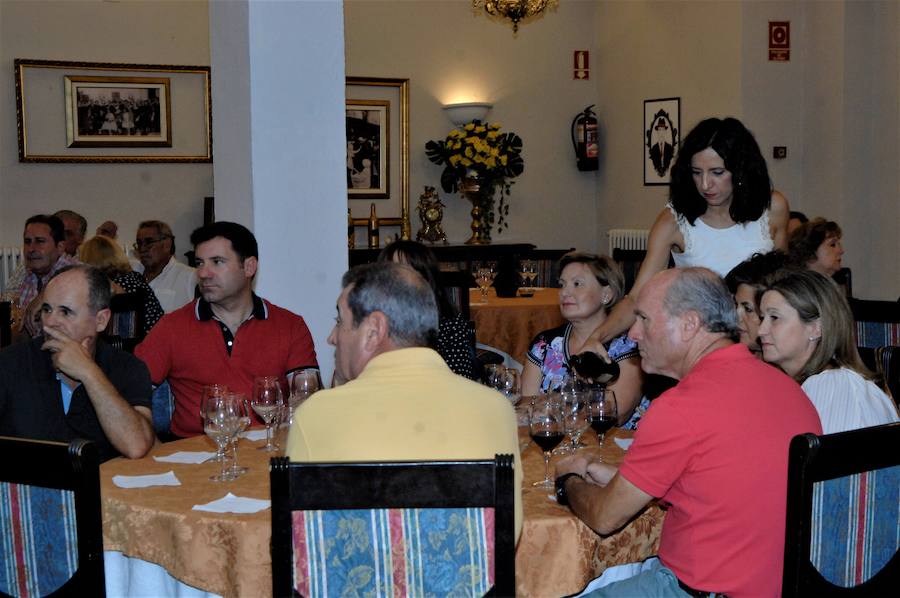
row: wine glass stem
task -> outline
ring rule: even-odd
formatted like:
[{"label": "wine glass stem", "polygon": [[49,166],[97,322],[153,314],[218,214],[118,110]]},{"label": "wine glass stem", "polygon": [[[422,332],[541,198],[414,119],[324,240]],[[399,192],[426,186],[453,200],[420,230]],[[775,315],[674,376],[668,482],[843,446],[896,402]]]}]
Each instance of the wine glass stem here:
[{"label": "wine glass stem", "polygon": [[[220,478],[224,480],[228,477],[227,464],[227,459],[223,458],[221,463],[221,467]],[[225,445],[220,445],[220,449],[221,449],[224,456]]]},{"label": "wine glass stem", "polygon": [[481,297],[480,303],[487,303],[488,301],[488,287],[480,287]]},{"label": "wine glass stem", "polygon": [[274,448],[274,437],[273,422],[266,422],[266,435],[267,439],[266,444],[266,449],[270,450]]},{"label": "wine glass stem", "polygon": [[236,435],[231,442],[233,462],[232,466],[232,470],[238,471],[237,450],[237,442],[238,438]]},{"label": "wine glass stem", "polygon": [[[604,445],[605,433],[598,433],[599,448],[601,452],[601,453]],[[602,462],[603,461],[602,456],[602,455],[603,454],[598,454],[598,462]]]},{"label": "wine glass stem", "polygon": [[550,479],[550,459],[551,453],[548,451],[544,451],[543,453],[545,464],[545,477],[544,481],[549,483]]}]

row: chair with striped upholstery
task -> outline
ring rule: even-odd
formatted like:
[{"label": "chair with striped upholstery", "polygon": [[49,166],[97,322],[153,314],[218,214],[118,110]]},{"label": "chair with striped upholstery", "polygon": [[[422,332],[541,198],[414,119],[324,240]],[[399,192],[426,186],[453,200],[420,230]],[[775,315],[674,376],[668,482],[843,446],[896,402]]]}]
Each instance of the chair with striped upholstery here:
[{"label": "chair with striped upholstery", "polygon": [[900,453],[900,423],[820,436],[807,434],[795,436],[790,444],[783,591],[784,597],[807,596],[893,595],[900,586]]},{"label": "chair with striped upholstery", "polygon": [[866,300],[850,298],[849,302],[854,317],[856,328],[857,346],[874,348],[883,346],[900,345],[900,302]]},{"label": "chair with striped upholstery", "polygon": [[282,456],[271,461],[273,595],[277,597],[298,596],[314,597],[346,595],[401,596],[480,596],[488,594],[511,596],[515,594],[515,546],[513,512],[513,456],[498,454],[494,460],[479,461],[371,463],[292,463]]},{"label": "chair with striped upholstery", "polygon": [[0,454],[6,455],[0,462],[0,594],[24,598],[51,595],[104,597],[105,593],[98,455],[95,444],[80,439],[64,443],[0,437]]}]

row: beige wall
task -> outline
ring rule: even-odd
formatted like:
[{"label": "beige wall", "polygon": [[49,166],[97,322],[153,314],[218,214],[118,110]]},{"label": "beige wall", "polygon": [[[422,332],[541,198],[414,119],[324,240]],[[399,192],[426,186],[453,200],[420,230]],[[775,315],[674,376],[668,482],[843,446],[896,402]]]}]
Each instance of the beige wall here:
[{"label": "beige wall", "polygon": [[29,215],[68,207],[86,216],[90,233],[105,219],[117,220],[122,242],[133,242],[136,225],[142,219],[161,218],[173,224],[180,254],[188,248],[188,233],[202,222],[202,199],[213,192],[211,164],[19,164],[17,154],[13,60],[19,58],[100,62],[209,65],[208,7],[205,0],[174,2],[128,0],[109,2],[97,0],[73,1],[33,1],[1,0],[0,9],[0,92],[0,245],[21,244],[22,224]]}]

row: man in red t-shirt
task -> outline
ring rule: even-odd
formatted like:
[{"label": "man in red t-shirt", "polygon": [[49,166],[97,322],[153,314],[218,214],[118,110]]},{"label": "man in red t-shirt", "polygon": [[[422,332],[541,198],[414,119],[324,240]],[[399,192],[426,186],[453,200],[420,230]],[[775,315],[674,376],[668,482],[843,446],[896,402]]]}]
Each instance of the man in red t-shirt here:
[{"label": "man in red t-shirt", "polygon": [[170,429],[175,436],[184,437],[203,433],[200,411],[202,387],[211,384],[225,384],[230,391],[251,395],[255,376],[284,376],[296,370],[318,367],[312,338],[303,318],[260,298],[252,292],[252,281],[258,266],[258,247],[254,235],[242,225],[229,222],[216,222],[197,229],[191,235],[197,262],[197,276],[201,297],[162,318],[135,351],[136,356],[145,362],[156,385],[168,380],[175,399],[175,408]]},{"label": "man in red t-shirt", "polygon": [[785,523],[788,446],[793,435],[809,432],[822,434],[817,413],[797,383],[777,369],[754,358],[742,344],[736,344],[737,318],[732,297],[719,277],[705,268],[686,268],[660,272],[640,291],[635,310],[637,318],[628,335],[638,343],[644,371],[678,378],[679,384],[656,399],[647,411],[620,468],[592,462],[577,454],[557,465],[557,485],[560,502],[570,504],[574,513],[602,535],[616,531],[655,497],[669,505],[657,557],[629,570],[636,575],[610,583],[603,576],[589,586],[591,596],[727,594],[731,598],[780,595]]}]

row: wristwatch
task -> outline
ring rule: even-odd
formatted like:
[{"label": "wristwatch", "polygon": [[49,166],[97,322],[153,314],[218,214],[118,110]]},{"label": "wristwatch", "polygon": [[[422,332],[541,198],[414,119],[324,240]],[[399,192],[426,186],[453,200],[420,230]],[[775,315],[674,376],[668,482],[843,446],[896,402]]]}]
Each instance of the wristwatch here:
[{"label": "wristwatch", "polygon": [[570,472],[557,477],[555,481],[556,497],[558,504],[562,506],[567,506],[569,503],[565,488],[566,481],[572,477],[577,477],[583,481],[585,479],[579,474],[574,472]]}]

